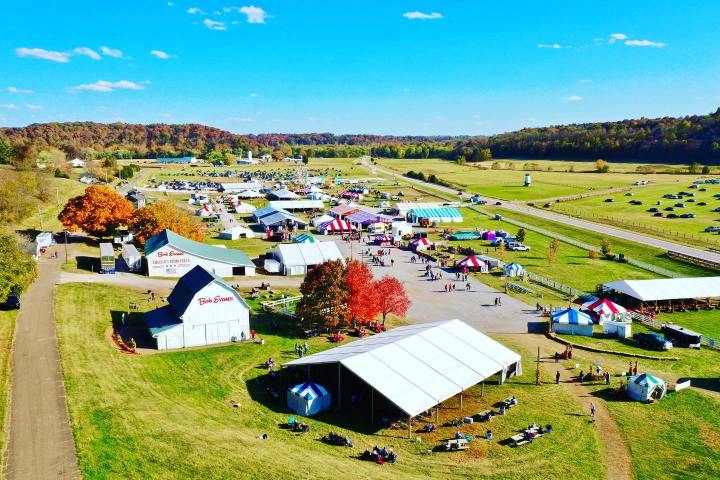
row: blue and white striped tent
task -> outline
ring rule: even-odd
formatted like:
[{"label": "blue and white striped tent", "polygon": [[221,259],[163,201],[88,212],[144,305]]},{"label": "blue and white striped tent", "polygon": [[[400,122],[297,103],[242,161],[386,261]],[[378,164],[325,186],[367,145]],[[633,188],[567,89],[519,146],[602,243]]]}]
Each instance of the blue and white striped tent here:
[{"label": "blue and white striped tent", "polygon": [[330,408],[332,404],[331,394],[322,386],[312,382],[306,382],[287,389],[287,403],[289,408],[297,414],[305,416],[310,416]]},{"label": "blue and white striped tent", "polygon": [[523,267],[519,264],[514,262],[507,264],[503,267],[503,272],[505,276],[510,277],[520,277],[524,275],[525,271]]},{"label": "blue and white striped tent", "polygon": [[415,208],[410,210],[408,214],[408,219],[412,222],[416,222],[422,219],[426,219],[430,222],[447,223],[459,223],[463,222],[463,216],[457,208]]},{"label": "blue and white striped tent", "polygon": [[552,326],[553,332],[563,334],[593,336],[593,322],[589,315],[576,309],[569,308],[564,310],[554,312],[551,316]]}]

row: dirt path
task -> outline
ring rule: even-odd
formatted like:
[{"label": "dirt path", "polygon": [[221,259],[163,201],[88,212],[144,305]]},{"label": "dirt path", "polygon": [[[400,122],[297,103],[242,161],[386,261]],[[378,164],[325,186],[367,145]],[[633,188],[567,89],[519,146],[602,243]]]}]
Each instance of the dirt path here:
[{"label": "dirt path", "polygon": [[50,260],[41,260],[39,278],[22,297],[22,306],[17,321],[12,357],[10,404],[8,426],[5,476],[9,480],[46,479],[80,479],[75,448],[68,417],[65,392],[57,343],[54,313],[54,288],[60,272],[60,259]]},{"label": "dirt path", "polygon": [[[606,478],[610,480],[632,480],[632,469],[631,454],[625,436],[606,408],[605,401],[598,397],[592,395],[585,386],[573,380],[576,372],[562,364],[557,364],[561,373],[561,383],[578,401],[584,414],[590,419],[590,402],[594,403],[596,407],[596,420],[595,424],[601,441],[601,447],[604,451],[606,469]],[[547,359],[556,351],[560,350],[560,345],[539,334],[511,335],[513,340],[528,351],[535,353],[540,346],[541,361],[551,371],[556,368],[554,362]]]}]

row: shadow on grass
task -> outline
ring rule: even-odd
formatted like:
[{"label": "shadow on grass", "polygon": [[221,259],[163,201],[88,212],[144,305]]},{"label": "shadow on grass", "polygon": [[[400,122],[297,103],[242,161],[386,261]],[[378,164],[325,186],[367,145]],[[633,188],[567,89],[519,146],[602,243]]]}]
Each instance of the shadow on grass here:
[{"label": "shadow on grass", "polygon": [[623,393],[617,391],[619,390],[609,387],[590,392],[592,396],[599,398],[607,402],[612,402],[625,403],[636,402]]},{"label": "shadow on grass", "polygon": [[[691,381],[691,386],[699,389],[704,390],[720,393],[720,379],[716,378],[706,378],[692,377],[688,379]],[[687,379],[684,378],[678,380],[678,384],[679,383]]]},{"label": "shadow on grass", "polygon": [[[151,337],[144,320],[142,312],[132,312],[128,313],[123,311],[117,311],[113,310],[111,313],[111,321],[113,328],[119,332],[123,342],[128,343],[131,338],[135,340],[137,348],[155,349],[156,345],[155,340]],[[123,323],[123,314],[125,316]]]}]

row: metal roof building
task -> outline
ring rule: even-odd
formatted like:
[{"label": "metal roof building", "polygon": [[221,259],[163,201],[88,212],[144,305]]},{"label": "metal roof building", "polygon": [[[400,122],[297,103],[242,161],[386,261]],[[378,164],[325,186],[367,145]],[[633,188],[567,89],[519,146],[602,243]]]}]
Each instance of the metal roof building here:
[{"label": "metal roof building", "polygon": [[289,362],[285,366],[321,365],[336,364],[350,371],[408,416],[415,416],[438,405],[444,401],[497,374],[502,382],[510,375],[521,373],[520,355],[457,319],[401,327]]},{"label": "metal roof building", "polygon": [[148,270],[148,276],[180,277],[198,265],[213,273],[222,277],[241,275],[251,276],[255,274],[255,266],[248,256],[240,250],[223,248],[198,242],[184,237],[167,229],[145,241],[145,254]]},{"label": "metal roof building", "polygon": [[411,221],[415,222],[421,219],[426,219],[430,222],[451,223],[459,223],[463,222],[463,216],[457,208],[447,207],[441,208],[412,208],[407,215],[407,218]]}]

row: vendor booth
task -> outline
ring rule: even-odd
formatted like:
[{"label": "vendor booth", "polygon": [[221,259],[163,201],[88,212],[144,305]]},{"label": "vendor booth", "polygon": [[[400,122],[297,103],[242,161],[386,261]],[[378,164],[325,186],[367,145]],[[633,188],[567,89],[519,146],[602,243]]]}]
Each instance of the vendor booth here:
[{"label": "vendor booth", "polygon": [[417,252],[426,250],[434,245],[434,243],[428,239],[424,237],[420,238],[417,238],[408,242],[411,249]]},{"label": "vendor booth", "polygon": [[555,312],[551,315],[552,329],[553,333],[561,334],[593,336],[593,322],[589,315],[574,309],[567,309]]},{"label": "vendor booth", "polygon": [[625,308],[607,299],[603,298],[587,302],[582,305],[583,308],[592,312],[597,316],[597,323],[602,324],[608,321],[620,321],[627,318],[629,320],[628,312]]},{"label": "vendor booth", "polygon": [[461,260],[456,263],[456,268],[461,271],[467,272],[468,271],[486,273],[488,272],[488,265],[483,261],[476,256],[472,255]]},{"label": "vendor booth", "polygon": [[330,393],[322,386],[313,382],[306,382],[287,389],[287,403],[289,408],[297,414],[305,416],[310,416],[332,407],[332,398]]},{"label": "vendor booth", "polygon": [[318,231],[325,235],[332,234],[339,234],[355,232],[358,229],[348,221],[336,218],[328,223],[322,224],[318,227]]},{"label": "vendor booth", "polygon": [[628,377],[627,394],[630,399],[648,403],[661,398],[667,393],[667,383],[662,379],[655,377],[648,373],[644,373],[639,375]]}]

